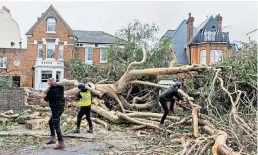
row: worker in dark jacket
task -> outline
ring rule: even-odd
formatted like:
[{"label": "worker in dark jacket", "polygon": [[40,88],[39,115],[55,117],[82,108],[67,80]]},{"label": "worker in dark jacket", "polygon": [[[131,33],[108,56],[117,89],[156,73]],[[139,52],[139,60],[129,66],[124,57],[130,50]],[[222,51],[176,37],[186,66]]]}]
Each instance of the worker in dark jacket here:
[{"label": "worker in dark jacket", "polygon": [[[164,113],[160,121],[160,127],[163,127],[164,122],[166,118],[169,113],[169,109],[172,113],[174,112],[174,104],[176,100],[184,100],[180,95],[178,91],[178,90],[181,86],[181,84],[180,82],[176,82],[173,86],[168,88],[168,89],[161,93],[159,97],[159,101],[164,111]],[[168,107],[169,105],[169,108]]]},{"label": "worker in dark jacket", "polygon": [[49,88],[47,94],[44,99],[44,100],[49,102],[49,105],[51,109],[52,115],[49,121],[49,125],[51,134],[51,137],[49,142],[46,143],[49,144],[54,144],[56,143],[55,134],[56,132],[58,139],[58,143],[55,149],[62,149],[65,147],[63,138],[62,133],[60,127],[60,118],[61,116],[64,111],[65,102],[64,95],[64,87],[62,86],[56,85],[55,80],[54,78],[50,78],[48,82],[49,86]]},{"label": "worker in dark jacket", "polygon": [[86,115],[86,119],[88,122],[89,128],[88,132],[91,133],[93,133],[93,127],[91,118],[90,114],[91,110],[92,96],[90,91],[86,89],[85,85],[82,83],[81,82],[78,86],[78,87],[80,90],[81,91],[77,94],[77,98],[80,99],[80,110],[77,116],[77,127],[74,133],[80,133],[80,129],[81,121],[83,116]]}]

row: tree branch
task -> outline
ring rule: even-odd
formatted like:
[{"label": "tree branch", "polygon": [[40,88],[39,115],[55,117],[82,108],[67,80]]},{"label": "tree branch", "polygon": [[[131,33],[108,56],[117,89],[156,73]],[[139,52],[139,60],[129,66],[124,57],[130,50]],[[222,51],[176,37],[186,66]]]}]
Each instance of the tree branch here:
[{"label": "tree branch", "polygon": [[143,65],[146,61],[147,59],[147,52],[142,44],[141,46],[143,54],[143,57],[141,61],[139,62],[132,62],[128,65],[127,72],[128,72],[135,66]]}]

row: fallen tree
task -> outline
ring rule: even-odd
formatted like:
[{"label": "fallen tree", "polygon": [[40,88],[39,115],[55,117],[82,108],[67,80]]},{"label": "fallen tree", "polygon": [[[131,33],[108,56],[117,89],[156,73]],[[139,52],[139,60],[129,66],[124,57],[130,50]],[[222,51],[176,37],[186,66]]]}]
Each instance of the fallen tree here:
[{"label": "fallen tree", "polygon": [[[148,112],[133,112],[136,110],[141,110],[148,109],[152,104],[152,98],[147,95],[140,97],[134,99],[135,103],[131,104],[123,97],[122,93],[127,86],[131,84],[136,84],[147,85],[153,87],[157,87],[161,89],[165,89],[169,87],[153,83],[137,80],[137,78],[144,76],[171,74],[186,73],[195,72],[216,71],[212,84],[213,88],[215,83],[218,79],[221,83],[221,86],[224,91],[227,92],[223,85],[223,80],[219,76],[221,69],[229,68],[224,66],[220,67],[209,67],[201,65],[188,65],[177,67],[171,66],[167,68],[136,69],[135,67],[142,65],[146,62],[147,57],[147,53],[144,47],[142,47],[143,59],[138,62],[133,62],[129,64],[126,71],[120,79],[116,82],[107,84],[103,83],[94,84],[89,82],[86,84],[86,88],[99,97],[93,100],[92,111],[108,121],[116,123],[125,123],[141,125],[141,128],[146,127],[152,129],[158,130],[164,133],[172,134],[171,137],[178,135],[169,129],[163,129],[158,126],[157,118],[161,118],[161,114],[157,114]],[[226,131],[214,129],[218,124],[213,125],[210,121],[205,118],[198,118],[201,114],[197,113],[201,110],[201,106],[195,103],[195,100],[182,90],[179,90],[182,96],[186,97],[191,108],[191,120],[185,118],[169,116],[167,120],[173,124],[169,128],[175,125],[192,125],[193,132],[192,135],[198,139],[189,141],[185,143],[183,149],[180,154],[189,154],[195,152],[196,155],[200,152],[205,152],[210,144],[210,140],[213,140],[214,145],[212,151],[214,155],[219,153],[227,155],[232,154],[239,154],[231,151],[233,150],[225,144],[229,137]],[[250,134],[255,134],[251,128],[237,115],[235,106],[237,103],[231,99],[232,102],[232,113],[235,119],[238,123],[240,125],[239,121],[244,124],[243,128]],[[105,104],[105,97],[107,96],[112,97],[117,103],[117,111],[111,110],[108,109]],[[56,83],[63,86],[78,86],[78,80],[64,80]],[[76,87],[72,89],[65,91],[66,98],[71,98],[79,91]],[[214,128],[211,130],[204,130],[213,137],[209,138],[201,136],[200,131],[200,126],[204,126],[204,129]],[[137,103],[136,100],[142,100],[147,101],[144,103]],[[43,97],[43,94],[38,94],[39,97]],[[208,93],[208,100],[210,104],[209,95]],[[209,143],[204,144],[205,142],[209,142]]]}]

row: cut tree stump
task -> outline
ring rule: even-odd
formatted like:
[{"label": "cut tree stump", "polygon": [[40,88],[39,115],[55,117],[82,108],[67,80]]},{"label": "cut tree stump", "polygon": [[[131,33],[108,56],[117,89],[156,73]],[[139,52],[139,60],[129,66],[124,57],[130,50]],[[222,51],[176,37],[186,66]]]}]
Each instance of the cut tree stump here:
[{"label": "cut tree stump", "polygon": [[42,119],[44,118],[40,117],[39,116],[40,113],[38,112],[34,112],[33,114],[27,115],[22,115],[17,118],[16,121],[18,124],[25,124],[26,120],[39,119],[43,118]]},{"label": "cut tree stump", "polygon": [[44,125],[46,121],[44,120],[46,119],[36,119],[34,120],[26,120],[25,123],[25,128],[32,130],[39,129],[41,129]]},{"label": "cut tree stump", "polygon": [[17,123],[20,124],[25,124],[25,121],[30,119],[28,118],[30,117],[23,115],[21,116],[19,116],[16,120]]}]

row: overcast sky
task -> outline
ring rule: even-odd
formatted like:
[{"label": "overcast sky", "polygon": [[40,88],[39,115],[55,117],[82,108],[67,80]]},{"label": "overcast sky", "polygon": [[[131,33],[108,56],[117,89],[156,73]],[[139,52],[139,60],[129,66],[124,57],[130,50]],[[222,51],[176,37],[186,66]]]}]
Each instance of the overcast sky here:
[{"label": "overcast sky", "polygon": [[[222,26],[225,27],[224,31],[229,32],[231,41],[248,41],[248,36],[245,34],[251,31],[257,29],[257,2],[253,1],[254,2],[224,2],[220,1],[214,2],[192,2],[194,1],[186,2],[165,1],[163,2],[138,2],[134,1],[128,2],[108,2],[106,1],[102,2],[98,1],[94,2],[81,1],[77,2],[51,2],[48,1],[44,2],[0,2],[0,8],[3,5],[10,9],[14,20],[19,24],[22,39],[23,43],[23,47],[26,47],[26,38],[25,34],[32,26],[46,9],[52,4],[59,13],[73,30],[100,30],[111,34],[115,34],[115,32],[123,26],[125,26],[135,19],[137,19],[142,23],[154,23],[160,27],[158,37],[160,37],[169,29],[176,29],[177,27],[183,19],[187,19],[189,11],[195,19],[194,26],[196,27],[204,21],[207,17],[207,16],[220,14],[223,18]],[[257,38],[257,31],[251,35],[253,39]]]}]

